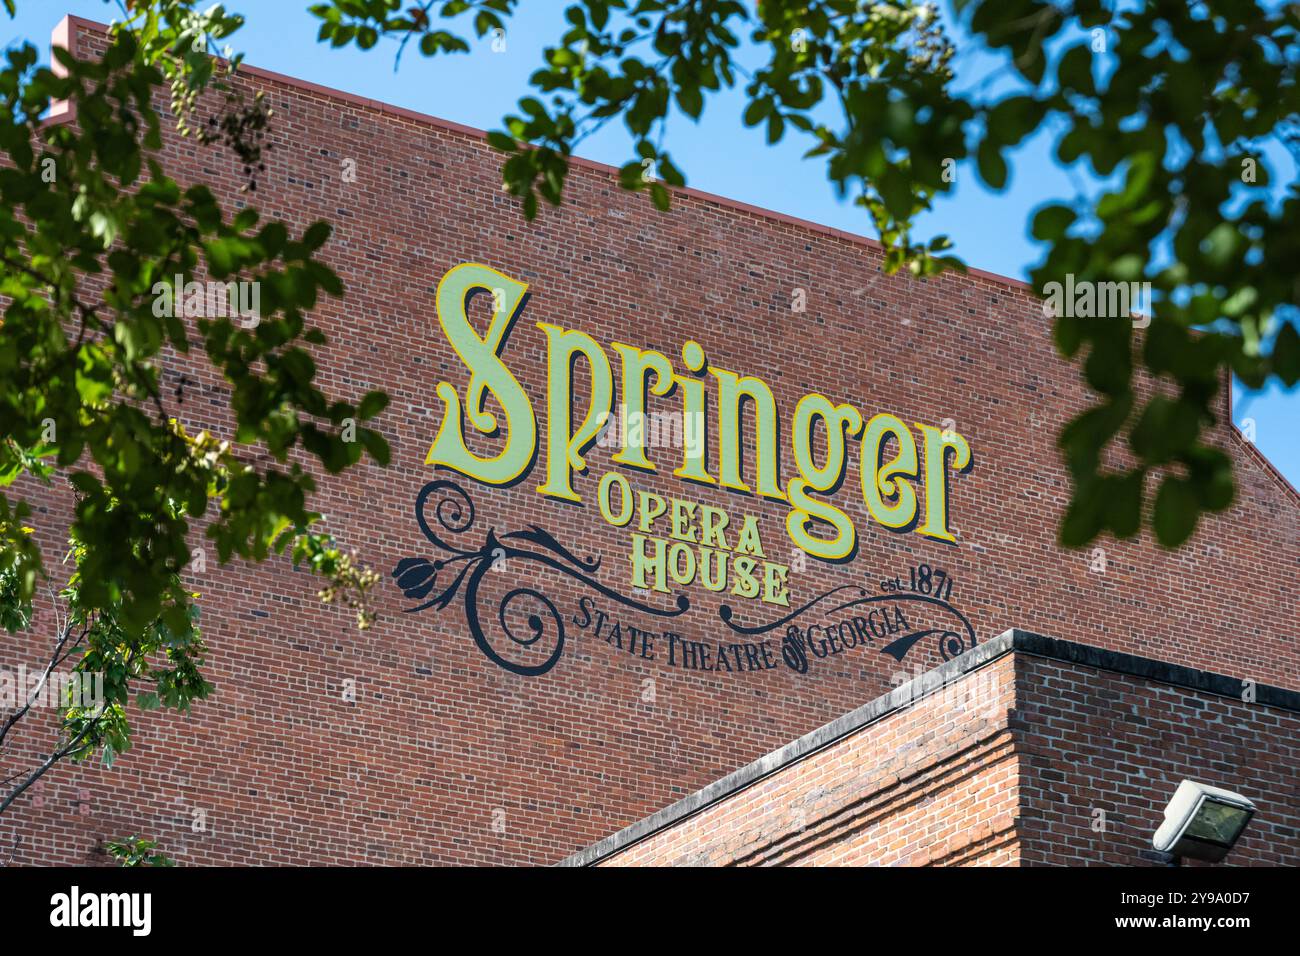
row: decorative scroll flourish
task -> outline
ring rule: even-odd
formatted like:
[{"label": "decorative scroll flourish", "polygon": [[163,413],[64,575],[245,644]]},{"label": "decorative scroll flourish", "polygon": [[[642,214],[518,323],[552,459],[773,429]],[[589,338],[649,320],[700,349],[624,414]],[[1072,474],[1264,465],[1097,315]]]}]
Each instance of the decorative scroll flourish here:
[{"label": "decorative scroll flourish", "polygon": [[815,609],[827,617],[867,605],[909,602],[935,606],[955,619],[955,624],[950,628],[934,627],[911,631],[891,641],[879,650],[900,662],[916,644],[927,638],[937,637],[936,649],[945,662],[974,647],[977,642],[975,630],[964,614],[942,599],[920,593],[898,593],[872,594],[864,587],[857,585],[843,585],[827,591],[778,619],[763,624],[747,625],[737,623],[730,605],[719,607],[719,617],[732,631],[746,635],[764,635],[783,627],[788,628],[782,640],[782,657],[787,666],[801,674],[807,672],[809,664],[806,646],[794,621]]},{"label": "decorative scroll flourish", "polygon": [[[434,558],[408,557],[398,562],[391,574],[407,599],[424,602],[407,610],[408,614],[432,608],[444,610],[461,596],[470,633],[480,650],[497,665],[519,675],[534,676],[548,672],[561,658],[565,641],[564,618],[553,601],[533,583],[512,589],[498,601],[494,625],[485,630],[480,603],[480,587],[486,574],[501,562],[525,562],[524,566],[555,571],[629,608],[662,617],[677,617],[691,607],[687,596],[679,596],[673,609],[658,608],[620,594],[592,578],[601,565],[599,557],[579,558],[538,525],[499,534],[491,527],[478,547],[457,545],[453,538],[470,535],[477,517],[473,501],[460,485],[444,478],[427,483],[416,498],[415,519],[425,537],[445,556]],[[522,664],[501,653],[513,647],[542,658],[538,663]]]}]

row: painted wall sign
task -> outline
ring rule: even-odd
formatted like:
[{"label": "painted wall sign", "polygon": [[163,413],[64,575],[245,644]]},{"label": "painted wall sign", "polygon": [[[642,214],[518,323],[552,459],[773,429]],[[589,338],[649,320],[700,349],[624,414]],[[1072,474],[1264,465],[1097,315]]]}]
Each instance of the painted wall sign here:
[{"label": "painted wall sign", "polygon": [[[463,263],[445,274],[435,294],[439,326],[469,374],[463,392],[446,380],[436,387],[444,413],[425,462],[489,486],[512,486],[528,478],[541,458],[538,494],[570,503],[594,499],[603,522],[628,534],[628,587],[622,591],[598,579],[600,559],[581,557],[536,524],[510,531],[476,530],[476,505],[463,484],[442,478],[426,484],[415,501],[416,522],[437,554],[401,560],[392,574],[417,611],[461,603],[474,642],[495,663],[518,674],[543,674],[559,661],[569,625],[632,655],[683,670],[740,674],[786,666],[803,675],[819,660],[869,645],[899,661],[919,642],[932,637],[944,660],[974,645],[976,637],[967,619],[949,603],[954,583],[944,572],[923,564],[881,584],[879,594],[858,583],[839,586],[801,604],[791,604],[789,565],[773,559],[780,551],[763,540],[757,515],[691,500],[691,485],[720,487],[786,505],[785,532],[798,551],[826,562],[847,562],[857,556],[857,527],[836,499],[843,493],[851,440],[860,443],[858,489],[870,519],[891,530],[956,544],[948,519],[950,476],[970,471],[974,454],[960,433],[917,422],[913,428],[887,411],[868,416],[854,406],[812,392],[784,411],[763,379],[713,365],[700,342],[681,343],[681,370],[665,353],[615,341],[607,349],[583,331],[538,321],[546,342],[546,430],[542,435],[532,400],[505,360],[506,346],[528,300],[527,286],[487,266]],[[588,593],[566,610],[535,586],[518,586],[496,597],[495,621],[481,618],[491,570],[507,567],[553,571]],[[725,597],[707,632],[724,631],[726,640],[689,634],[690,586]],[[635,475],[668,467],[683,484],[680,498],[636,487]],[[597,443],[612,448],[613,469],[597,477],[588,472],[586,454]],[[490,296],[492,318],[481,336],[469,320],[470,301],[479,294]],[[788,427],[796,475],[783,482],[782,425]],[[746,462],[745,410],[753,424],[754,462]],[[575,395],[576,369],[582,364],[589,384],[586,395]],[[709,461],[709,431],[716,433],[717,461]],[[484,456],[470,449],[481,446],[489,439],[496,453]],[[486,408],[489,394],[500,409],[500,417]],[[665,608],[654,594],[675,598]]]}]

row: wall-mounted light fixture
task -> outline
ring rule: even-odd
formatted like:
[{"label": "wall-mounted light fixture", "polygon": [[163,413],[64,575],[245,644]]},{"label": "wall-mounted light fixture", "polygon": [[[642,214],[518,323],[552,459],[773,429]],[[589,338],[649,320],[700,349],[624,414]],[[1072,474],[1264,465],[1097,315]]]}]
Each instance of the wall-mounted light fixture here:
[{"label": "wall-mounted light fixture", "polygon": [[1158,851],[1170,853],[1174,857],[1188,857],[1214,862],[1220,862],[1232,848],[1254,815],[1256,808],[1253,802],[1237,793],[1189,780],[1182,780],[1164,811],[1165,820],[1153,835],[1153,846]]}]

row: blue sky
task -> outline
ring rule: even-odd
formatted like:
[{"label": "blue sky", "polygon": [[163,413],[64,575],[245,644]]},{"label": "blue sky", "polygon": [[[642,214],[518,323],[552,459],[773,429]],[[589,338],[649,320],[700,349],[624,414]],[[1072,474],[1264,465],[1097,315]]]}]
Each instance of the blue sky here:
[{"label": "blue sky", "polygon": [[[504,50],[494,53],[485,40],[470,54],[426,59],[410,48],[394,71],[395,42],[384,42],[369,52],[330,49],[315,42],[318,22],[306,12],[310,0],[233,0],[225,5],[246,15],[248,24],[232,41],[251,64],[479,128],[496,128],[526,90],[527,78],[541,62],[541,49],[560,35],[561,0],[526,1],[511,22]],[[678,117],[669,128],[668,146],[692,187],[852,232],[871,234],[863,212],[835,196],[819,161],[801,159],[808,143],[792,136],[769,148],[761,132],[742,127],[743,93],[732,92],[710,102],[699,125]],[[954,239],[956,252],[971,266],[1022,279],[1042,254],[1026,229],[1033,209],[1049,200],[1071,197],[1090,184],[1086,174],[1062,168],[1051,156],[1051,136],[1045,132],[1027,141],[1013,157],[1010,187],[1000,194],[984,188],[970,168],[959,168],[956,186],[920,224],[924,236],[943,233]],[[1275,387],[1254,395],[1235,389],[1234,410],[1239,425],[1252,418],[1256,444],[1295,486],[1300,484],[1300,394]],[[105,22],[118,15],[118,3],[101,0],[18,0],[19,18],[11,22],[0,13],[0,42],[5,46],[28,39],[48,54],[50,32],[65,12]],[[628,139],[619,126],[611,126],[585,141],[579,153],[587,158],[619,165],[631,158]],[[960,85],[979,83],[1002,62],[951,31],[961,51],[956,63]]]}]

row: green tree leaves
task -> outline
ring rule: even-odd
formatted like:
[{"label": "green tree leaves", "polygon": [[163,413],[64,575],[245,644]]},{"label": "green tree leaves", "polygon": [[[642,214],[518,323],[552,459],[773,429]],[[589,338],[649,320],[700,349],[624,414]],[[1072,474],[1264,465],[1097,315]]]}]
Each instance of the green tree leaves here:
[{"label": "green tree leaves", "polygon": [[[316,517],[307,507],[315,483],[294,453],[302,448],[330,473],[355,465],[365,452],[382,464],[391,456],[385,439],[368,424],[385,408],[386,397],[372,392],[358,405],[332,398],[319,389],[310,346],[325,339],[305,318],[324,296],[341,296],[343,283],[317,255],[329,240],[330,226],[318,221],[296,236],[281,222],[264,223],[250,206],[229,217],[208,186],[176,184],[160,167],[161,125],[151,97],[167,78],[183,101],[212,84],[210,44],[236,30],[241,21],[214,7],[198,14],[183,0],[133,5],[131,18],[115,28],[103,59],[86,63],[57,50],[61,73],[36,67],[36,50],[28,44],[9,51],[0,82],[0,291],[4,304],[0,352],[0,485],[11,487],[22,474],[48,480],[55,465],[66,470],[76,498],[72,532],[78,546],[78,600],[87,614],[109,614],[124,633],[135,638],[160,625],[180,634],[193,604],[176,576],[190,563],[194,522],[202,519],[218,560],[266,558],[287,528],[331,548],[309,529]],[[177,423],[182,387],[164,386],[167,349],[188,353],[197,344],[231,389],[234,430],[224,441],[206,433],[191,436]],[[24,526],[29,511],[23,501],[0,495],[1,569],[16,574],[17,600],[28,601],[43,573],[39,554]],[[54,99],[74,106],[77,124],[45,124],[42,118]],[[167,706],[183,699],[175,686]]]},{"label": "green tree leaves", "polygon": [[104,844],[104,848],[108,855],[118,861],[119,866],[124,867],[151,866],[162,867],[175,867],[175,862],[157,850],[157,842],[133,835],[120,841],[109,841]]},{"label": "green tree leaves", "polygon": [[[1061,532],[1065,543],[1078,546],[1107,531],[1122,536],[1138,513],[1164,546],[1175,547],[1192,535],[1203,513],[1227,508],[1233,499],[1231,458],[1207,443],[1222,414],[1222,385],[1229,369],[1257,388],[1274,375],[1288,385],[1297,289],[1285,258],[1296,254],[1297,201],[1294,194],[1272,203],[1260,191],[1269,178],[1261,147],[1283,118],[1299,111],[1293,50],[1300,24],[1294,9],[1267,10],[1251,3],[1209,19],[1188,6],[1144,7],[1111,16],[1096,3],[1076,4],[1071,18],[1052,19],[1037,42],[1050,66],[1034,96],[1062,131],[1056,153],[1063,163],[1085,162],[1098,174],[1118,173],[1120,185],[1086,202],[1045,207],[1034,216],[1033,235],[1048,244],[1044,260],[1031,273],[1036,288],[1068,279],[1078,286],[1119,282],[1146,284],[1145,317],[1056,315],[1055,339],[1064,356],[1081,358],[1085,377],[1106,403],[1079,415],[1061,435],[1074,481],[1074,495]],[[1052,63],[1045,46],[1058,30],[1086,28],[1090,42],[1071,46]],[[988,1],[966,4],[991,40],[1005,9]],[[1123,520],[1099,503],[1123,487]],[[1144,489],[1138,508],[1131,499],[1133,487]]]},{"label": "green tree leaves", "polygon": [[1300,337],[1293,322],[1286,322],[1282,326],[1273,343],[1272,362],[1273,369],[1283,384],[1288,387],[1294,386],[1300,379]]}]

